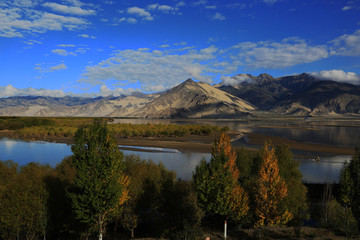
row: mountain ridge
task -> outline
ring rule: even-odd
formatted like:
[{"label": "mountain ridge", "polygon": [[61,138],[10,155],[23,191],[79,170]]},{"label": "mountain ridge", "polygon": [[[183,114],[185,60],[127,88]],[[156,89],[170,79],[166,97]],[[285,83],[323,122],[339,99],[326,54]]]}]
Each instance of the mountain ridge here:
[{"label": "mountain ridge", "polygon": [[305,73],[297,75],[280,77],[275,78],[268,74],[264,73],[257,76],[253,76],[249,74],[237,74],[229,80],[212,85],[202,82],[196,82],[190,78],[170,89],[160,93],[146,94],[138,92],[128,96],[113,97],[115,96],[91,98],[67,96],[63,97],[22,96],[0,98],[0,116],[41,116],[118,117],[153,118],[240,118],[257,116],[258,111],[266,111],[274,114],[307,116],[343,114],[360,114],[360,86],[327,80],[317,80],[314,76]]}]

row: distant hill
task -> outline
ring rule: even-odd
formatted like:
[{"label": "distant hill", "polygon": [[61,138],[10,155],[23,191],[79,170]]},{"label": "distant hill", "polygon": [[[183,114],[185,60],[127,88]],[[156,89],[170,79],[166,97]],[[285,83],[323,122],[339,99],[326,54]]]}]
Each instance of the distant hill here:
[{"label": "distant hill", "polygon": [[179,85],[160,95],[159,97],[148,103],[142,108],[136,111],[132,116],[136,117],[159,118],[229,118],[246,117],[252,115],[248,112],[256,109],[249,103],[232,95],[222,91],[206,83],[200,83],[196,82],[191,79],[189,79]]},{"label": "distant hill", "polygon": [[350,84],[331,81],[317,81],[302,91],[300,91],[278,103],[271,111],[284,114],[307,115],[341,114],[346,114],[350,113],[355,114],[360,114],[360,87]]},{"label": "distant hill", "polygon": [[273,112],[278,114],[303,115],[353,114],[360,114],[360,87],[355,85],[327,80],[318,80],[310,74],[302,73],[304,74],[274,78],[267,74],[262,74],[256,77],[251,75],[247,75],[247,81],[240,81],[234,85],[238,79],[242,80],[243,74],[234,76],[234,81],[230,81],[231,84],[221,83],[215,86],[220,89],[245,100],[256,106],[258,110]]},{"label": "distant hill", "polygon": [[24,97],[24,96],[5,98],[0,98],[0,115],[5,116],[68,116],[91,117],[126,115],[133,112],[144,105],[146,103],[152,100],[156,95],[143,95],[137,94],[137,96],[111,97],[88,98],[68,97],[61,98],[41,97]]},{"label": "distant hill", "polygon": [[137,93],[131,96],[100,98],[88,98],[66,97],[62,98],[40,97],[18,97],[4,98],[0,99],[0,115],[5,116],[77,116],[98,117],[102,116],[119,117],[160,118],[234,118],[251,116],[250,111],[255,109],[252,105],[238,98],[211,86],[205,83],[198,83],[189,79],[179,85],[165,92],[157,94],[145,94]]},{"label": "distant hill", "polygon": [[206,83],[193,81],[189,79],[167,91],[153,94],[135,93],[129,96],[88,98],[66,96],[62,98],[58,98],[34,96],[23,96],[4,98],[0,98],[0,116],[72,116],[95,117],[125,117],[148,118],[240,118],[256,116],[257,111],[267,111],[272,113],[305,116],[347,114],[360,114],[360,86],[326,80],[317,80],[311,75],[304,73],[299,75],[281,77],[275,78],[268,74],[261,74],[257,76],[246,74],[239,74],[218,84],[212,86]]},{"label": "distant hill", "polygon": [[[245,100],[249,102],[261,110],[269,110],[275,106],[279,102],[303,90],[311,85],[315,80],[311,75],[305,74],[277,78],[273,78],[270,74],[261,74],[257,77],[250,75],[240,74],[233,77],[234,80],[231,85],[223,82],[217,85],[219,89],[234,95]],[[247,81],[241,81],[237,84],[233,84],[240,80],[247,79]]]}]

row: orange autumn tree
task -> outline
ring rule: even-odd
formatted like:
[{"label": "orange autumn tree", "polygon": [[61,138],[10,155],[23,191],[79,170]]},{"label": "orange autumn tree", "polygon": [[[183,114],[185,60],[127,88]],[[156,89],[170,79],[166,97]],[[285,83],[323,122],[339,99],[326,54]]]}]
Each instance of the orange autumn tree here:
[{"label": "orange autumn tree", "polygon": [[255,215],[257,219],[255,226],[259,226],[268,225],[270,226],[275,225],[285,224],[291,220],[293,215],[285,209],[280,208],[281,203],[287,195],[287,187],[285,183],[281,178],[279,174],[278,161],[275,154],[274,150],[269,143],[265,143],[263,156],[262,157],[262,164],[260,168],[258,177],[256,185],[255,200],[256,207],[255,211]]},{"label": "orange autumn tree", "polygon": [[197,168],[193,177],[200,207],[212,214],[218,214],[225,217],[229,217],[234,220],[240,220],[246,215],[249,209],[249,200],[248,195],[239,183],[239,171],[236,164],[236,155],[231,146],[230,139],[226,134],[222,133],[220,139],[214,143],[212,150],[212,158],[208,164],[204,159]]}]

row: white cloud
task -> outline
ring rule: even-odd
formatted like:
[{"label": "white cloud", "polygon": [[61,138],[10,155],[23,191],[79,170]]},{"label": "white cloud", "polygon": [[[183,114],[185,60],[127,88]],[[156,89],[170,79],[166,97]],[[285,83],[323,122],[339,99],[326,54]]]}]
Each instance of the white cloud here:
[{"label": "white cloud", "polygon": [[55,3],[49,2],[47,2],[42,5],[45,7],[47,7],[53,10],[54,11],[67,14],[76,15],[83,15],[81,16],[90,15],[95,15],[95,11],[90,9],[82,9],[81,7],[77,6],[69,6]]},{"label": "white cloud", "polygon": [[80,34],[77,36],[85,38],[97,39],[95,38],[97,37],[86,34]]},{"label": "white cloud", "polygon": [[70,30],[84,29],[89,23],[85,19],[73,17],[64,16],[35,10],[16,8],[7,8],[5,9],[0,9],[0,37],[23,37],[24,33],[32,32],[35,33],[43,33],[49,31],[61,31],[65,29]]},{"label": "white cloud", "polygon": [[58,65],[57,65],[50,68],[51,71],[54,71],[67,69],[67,66],[63,63]]},{"label": "white cloud", "polygon": [[[67,2],[72,5],[80,7],[84,5],[85,5],[85,4],[78,0],[64,0]],[[86,5],[90,5],[92,4],[88,4]]]},{"label": "white cloud", "polygon": [[330,44],[332,44],[331,49],[331,54],[333,55],[354,56],[359,56],[360,54],[360,30],[356,30],[353,34],[345,34],[331,41]]},{"label": "white cloud", "polygon": [[151,10],[156,10],[161,11],[167,13],[169,13],[175,11],[175,8],[168,5],[152,4],[148,6],[148,9]]},{"label": "white cloud", "polygon": [[137,20],[134,18],[129,17],[129,18],[124,17],[120,19],[119,22],[127,22],[133,24],[137,23]]},{"label": "white cloud", "polygon": [[327,71],[323,71],[311,73],[315,78],[322,80],[331,80],[339,82],[346,82],[354,84],[360,85],[360,75],[357,74],[353,72],[345,72],[342,70],[329,70]]},{"label": "white cloud", "polygon": [[179,45],[182,45],[183,46],[188,44],[185,42],[180,42],[178,43],[173,44],[177,46]]},{"label": "white cloud", "polygon": [[149,12],[142,8],[136,7],[131,7],[127,9],[127,13],[130,14],[136,15],[137,16],[142,17],[143,20],[151,21],[154,20],[154,19],[150,12]]},{"label": "white cloud", "polygon": [[76,45],[72,44],[60,44],[57,46],[62,47],[76,47]]},{"label": "white cloud", "polygon": [[14,0],[13,2],[14,6],[23,7],[31,7],[35,5],[36,5],[36,4],[35,0],[34,2],[31,0]]},{"label": "white cloud", "polygon": [[177,8],[182,7],[186,5],[186,3],[182,1],[181,1],[177,3],[175,7]]},{"label": "white cloud", "polygon": [[220,65],[215,59],[218,49],[212,45],[210,47],[198,50],[192,49],[180,53],[175,50],[154,51],[148,50],[128,50],[118,51],[114,57],[109,58],[94,66],[87,67],[85,72],[81,81],[92,84],[102,84],[109,80],[116,80],[122,83],[130,84],[133,83],[140,83],[145,91],[152,91],[156,85],[166,89],[178,84],[190,77],[194,78],[198,80],[210,83],[212,82],[212,74],[227,72],[228,64]]},{"label": "white cloud", "polygon": [[44,43],[36,40],[31,40],[31,39],[27,41],[24,41],[25,44],[32,45],[38,44],[42,44]]},{"label": "white cloud", "polygon": [[34,8],[29,8],[37,5],[39,1],[16,0],[18,1],[10,2],[4,7],[0,9],[0,37],[6,37],[10,38],[17,37],[22,37],[26,34],[31,33],[43,33],[49,31],[61,31],[65,29],[70,30],[77,30],[86,28],[90,24],[86,20],[82,18],[59,15],[37,10],[34,10]]},{"label": "white cloud", "polygon": [[223,21],[227,18],[226,17],[220,13],[216,12],[212,19],[214,20],[218,20]]},{"label": "white cloud", "polygon": [[100,88],[99,94],[96,94],[103,97],[114,96],[114,97],[125,96],[132,95],[130,94],[136,91],[136,90],[132,88],[126,89],[118,88],[112,89],[114,90],[109,89],[106,85],[102,85]]},{"label": "white cloud", "polygon": [[62,90],[51,90],[42,88],[38,89],[32,88],[31,87],[27,88],[15,88],[10,84],[6,86],[0,86],[0,98],[12,97],[17,96],[32,96],[55,97],[75,96],[88,97],[102,97],[115,96],[113,97],[126,96],[131,95],[133,92],[140,91],[139,89],[135,89],[131,88],[127,89],[118,88],[110,89],[104,85],[101,86],[99,91],[96,92],[77,94],[70,92],[66,92],[66,93]]},{"label": "white cloud", "polygon": [[221,76],[222,84],[226,86],[237,86],[242,83],[245,82],[250,82],[253,80],[250,77],[244,74],[240,74],[242,75],[237,75],[233,77],[225,76]]},{"label": "white cloud", "polygon": [[72,52],[68,52],[67,50],[61,49],[55,49],[51,51],[52,53],[57,54],[62,56],[66,56],[71,55],[76,56],[76,54]]},{"label": "white cloud", "polygon": [[81,48],[76,49],[75,52],[75,56],[76,54],[77,53],[84,54],[85,53],[89,50],[91,49],[89,48],[79,47]]},{"label": "white cloud", "polygon": [[342,9],[342,11],[346,11],[352,9],[352,7],[350,6],[344,6]]},{"label": "white cloud", "polygon": [[328,51],[326,46],[309,46],[304,40],[297,38],[288,38],[278,42],[265,41],[259,42],[244,42],[233,46],[233,50],[234,50],[232,59],[237,59],[249,68],[255,69],[260,68],[268,68],[270,69],[287,67],[299,64],[313,62],[328,57]]},{"label": "white cloud", "polygon": [[55,72],[54,71],[67,69],[67,66],[63,63],[59,63],[61,64],[54,65],[54,63],[38,63],[36,64],[35,65],[34,70],[38,70],[37,71],[42,74],[45,73]]},{"label": "white cloud", "polygon": [[40,88],[42,89],[26,88],[16,88],[9,84],[10,85],[4,86],[0,86],[0,97],[4,97],[23,96],[40,96],[59,97],[64,97],[66,94],[61,90],[51,90]]}]

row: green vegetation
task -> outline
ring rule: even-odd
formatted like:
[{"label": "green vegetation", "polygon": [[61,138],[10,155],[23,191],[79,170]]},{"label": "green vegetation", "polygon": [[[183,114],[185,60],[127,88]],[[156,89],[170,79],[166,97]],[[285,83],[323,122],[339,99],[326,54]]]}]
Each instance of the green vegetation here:
[{"label": "green vegetation", "polygon": [[239,172],[236,163],[236,156],[230,145],[230,138],[223,133],[218,141],[216,141],[212,150],[212,157],[209,163],[204,160],[197,166],[193,177],[194,183],[194,187],[198,197],[200,207],[205,211],[213,215],[220,215],[225,219],[230,218],[233,220],[238,221],[242,219],[247,213],[249,209],[248,202],[248,195],[244,190],[238,181],[239,177]]},{"label": "green vegetation", "polygon": [[26,127],[41,126],[51,126],[56,125],[54,121],[47,118],[30,118],[10,117],[0,117],[0,130],[8,129],[9,130],[16,130],[21,129]]},{"label": "green vegetation", "polygon": [[222,129],[216,126],[207,125],[191,124],[186,125],[164,124],[113,124],[109,127],[116,137],[139,137],[137,136],[146,137],[172,137],[176,136],[179,137],[184,136],[189,134],[198,135],[202,135],[207,136],[215,132],[216,133],[221,131]]},{"label": "green vegetation", "polygon": [[[251,152],[245,149],[241,149],[235,154],[226,138],[221,136],[220,141],[216,142],[214,146],[211,159],[209,163],[203,161],[197,167],[193,178],[196,192],[198,197],[199,205],[207,214],[213,217],[217,215],[230,218],[235,221],[239,225],[245,227],[268,225],[285,225],[297,227],[301,226],[304,220],[307,216],[306,189],[301,180],[302,176],[298,168],[297,162],[293,160],[290,150],[285,146],[279,146],[272,148],[269,144],[257,152]],[[241,206],[242,214],[234,215],[235,211],[230,207],[236,205]],[[232,191],[235,185],[240,190],[236,191]]]},{"label": "green vegetation", "polygon": [[[197,205],[196,196],[190,183],[177,180],[174,172],[168,171],[161,163],[157,165],[151,161],[145,161],[134,155],[125,156],[126,174],[130,177],[129,194],[130,198],[125,208],[124,214],[121,219],[123,226],[131,231],[137,228],[140,233],[150,233],[154,236],[161,236],[176,240],[176,236],[183,236],[183,238],[192,239],[198,234],[197,228],[199,227],[202,216],[202,211]],[[130,228],[129,223],[133,225]],[[133,219],[137,219],[136,223]]]},{"label": "green vegetation", "polygon": [[[54,138],[61,139],[70,139],[74,137],[77,130],[80,126],[88,125],[95,121],[107,122],[112,121],[112,119],[106,118],[55,118],[46,117],[42,118],[32,117],[0,117],[0,130],[11,130],[14,137],[22,138],[43,139],[50,139]],[[228,126],[221,128],[217,126],[194,124],[183,125],[169,124],[122,124],[109,124],[108,129],[115,137],[120,138],[143,137],[181,137],[191,134],[193,135],[208,136],[215,133],[225,132],[229,130]]]},{"label": "green vegetation", "polygon": [[[273,147],[268,143],[258,151],[251,151],[244,149],[234,150],[227,135],[223,134],[215,141],[211,152],[212,156],[209,162],[201,161],[193,176],[193,181],[186,182],[176,179],[175,173],[166,169],[162,164],[156,164],[150,160],[146,161],[134,155],[124,156],[117,148],[117,144],[113,134],[117,132],[105,123],[99,122],[79,127],[74,136],[73,155],[66,158],[54,168],[48,166],[31,163],[20,167],[12,161],[0,161],[0,239],[98,239],[103,232],[105,238],[115,233],[116,238],[150,237],[172,239],[205,239],[204,233],[211,229],[221,233],[224,219],[230,219],[228,227],[232,237],[240,238],[248,230],[252,230],[252,238],[261,238],[267,235],[270,228],[260,225],[280,225],[295,228],[290,238],[301,237],[304,220],[318,212],[320,217],[315,219],[326,219],[326,226],[319,221],[317,226],[324,226],[337,234],[348,236],[358,236],[357,224],[360,220],[358,216],[359,203],[360,149],[356,147],[354,156],[350,163],[345,164],[341,173],[340,184],[332,196],[331,187],[325,187],[324,199],[322,203],[308,204],[307,189],[302,183],[298,165],[287,146],[282,145]],[[143,128],[162,129],[177,126],[145,124]],[[193,129],[201,126],[186,126]],[[54,127],[58,124],[54,119]]]},{"label": "green vegetation", "polygon": [[43,166],[33,163],[31,163],[23,167],[21,167],[19,173],[17,170],[17,166],[14,162],[9,161],[5,162],[0,162],[0,166],[1,180],[0,184],[1,188],[0,193],[0,233],[3,239],[14,239],[19,236],[23,236],[27,239],[33,239],[37,236],[45,236],[48,225],[47,216],[47,206],[48,194],[44,180],[44,176],[50,176],[53,171],[49,166]]},{"label": "green vegetation", "polygon": [[360,229],[360,147],[356,145],[355,151],[350,163],[345,163],[340,175],[340,191],[339,202],[343,208],[343,210],[345,213],[346,233],[350,232],[351,219],[354,217],[356,220],[358,225],[358,229]]},{"label": "green vegetation", "polygon": [[68,192],[73,210],[77,219],[86,226],[87,236],[93,232],[99,232],[99,239],[102,239],[102,235],[107,223],[112,215],[117,212],[127,199],[128,196],[126,188],[128,184],[128,179],[123,172],[123,154],[119,150],[115,139],[109,135],[107,125],[96,122],[87,129],[81,127],[77,130],[74,140],[75,144],[72,147],[73,157],[72,159],[76,172],[73,185],[69,188]]}]

